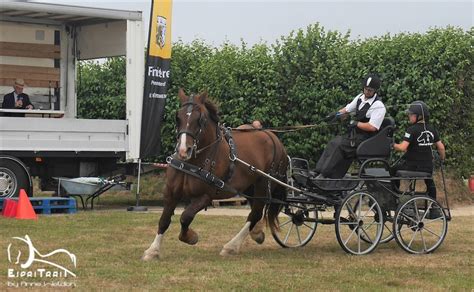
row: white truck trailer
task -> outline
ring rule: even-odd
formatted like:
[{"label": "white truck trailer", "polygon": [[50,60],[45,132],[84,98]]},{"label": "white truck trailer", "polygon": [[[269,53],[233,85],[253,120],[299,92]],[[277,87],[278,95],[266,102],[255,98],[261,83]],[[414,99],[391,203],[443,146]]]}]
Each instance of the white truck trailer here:
[{"label": "white truck trailer", "polygon": [[[52,189],[52,177],[102,176],[117,170],[120,161],[135,162],[139,157],[141,120],[144,76],[144,30],[141,12],[18,1],[2,2],[0,9],[0,103],[4,94],[14,91],[12,87],[16,78],[23,78],[27,86],[24,91],[36,106],[34,110],[23,110],[26,117],[11,117],[12,109],[0,109],[0,142],[0,197],[17,197],[20,187],[26,190],[32,196],[32,177],[40,177],[43,189]],[[77,118],[76,81],[76,61],[124,55],[126,59],[126,120],[94,120]]]}]

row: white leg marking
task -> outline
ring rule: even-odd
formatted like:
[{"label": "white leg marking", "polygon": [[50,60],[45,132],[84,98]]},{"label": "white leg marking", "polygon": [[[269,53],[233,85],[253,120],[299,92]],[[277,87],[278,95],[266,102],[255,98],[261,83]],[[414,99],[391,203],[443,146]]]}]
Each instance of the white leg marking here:
[{"label": "white leg marking", "polygon": [[155,258],[159,258],[160,249],[161,241],[163,237],[163,234],[157,234],[152,244],[151,245],[144,253],[142,260],[147,261],[151,260]]},{"label": "white leg marking", "polygon": [[230,241],[226,244],[224,246],[220,254],[222,256],[234,254],[238,254],[240,250],[240,248],[245,238],[249,235],[250,231],[249,232],[250,224],[251,224],[248,220],[246,223],[239,233]]}]

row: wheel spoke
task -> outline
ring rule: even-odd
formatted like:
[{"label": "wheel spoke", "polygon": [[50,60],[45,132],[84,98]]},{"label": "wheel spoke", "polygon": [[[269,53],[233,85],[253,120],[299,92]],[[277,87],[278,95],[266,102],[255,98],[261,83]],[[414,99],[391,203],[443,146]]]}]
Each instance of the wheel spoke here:
[{"label": "wheel spoke", "polygon": [[369,212],[373,210],[373,209],[377,204],[377,202],[374,202],[374,203],[370,208],[369,210],[365,212],[365,214],[361,217],[364,218],[365,218]]},{"label": "wheel spoke", "polygon": [[441,217],[440,217],[433,219],[425,221],[424,222],[425,225],[431,223],[442,220],[444,221],[444,219],[442,215]]},{"label": "wheel spoke", "polygon": [[425,212],[421,220],[421,221],[425,220],[425,219],[427,215],[430,211],[430,209],[433,204],[434,203],[430,201],[430,203]]},{"label": "wheel spoke", "polygon": [[300,227],[296,226],[296,230],[299,243],[301,244],[302,242],[299,230],[299,228]]},{"label": "wheel spoke", "polygon": [[278,227],[282,227],[286,225],[291,222],[292,222],[292,221],[291,217],[289,220],[279,225],[281,226]]},{"label": "wheel spoke", "polygon": [[439,238],[441,238],[441,236],[435,233],[425,226],[424,225],[424,230],[425,230],[435,236]]},{"label": "wheel spoke", "polygon": [[363,228],[360,228],[367,238],[368,241],[369,239],[370,243],[374,244],[373,243],[373,242],[369,235],[367,233]]},{"label": "wheel spoke", "polygon": [[418,222],[414,220],[408,215],[402,212],[400,212],[400,216],[401,215],[407,219],[408,219],[414,223],[417,224]]},{"label": "wheel spoke", "polygon": [[362,201],[363,195],[362,192],[359,196],[359,199],[357,211],[357,218],[360,219],[361,211]]},{"label": "wheel spoke", "polygon": [[367,230],[374,225],[380,225],[383,223],[380,223],[374,220],[374,221],[367,225],[368,226],[364,229]]},{"label": "wheel spoke", "polygon": [[286,244],[289,238],[289,236],[292,230],[293,226],[293,224],[291,224],[289,229],[288,230],[288,231],[285,237],[284,242]]},{"label": "wheel spoke", "polygon": [[349,202],[347,202],[346,207],[350,214],[351,215],[355,217],[353,218],[357,218],[357,216],[350,205]]},{"label": "wheel spoke", "polygon": [[426,243],[423,236],[422,231],[424,231],[420,229],[420,236],[423,243],[423,249],[424,247],[423,251],[425,252],[427,251],[426,244]]},{"label": "wheel spoke", "polygon": [[304,222],[303,225],[310,229],[311,230],[315,229],[313,227],[308,225],[308,224]]},{"label": "wheel spoke", "polygon": [[387,225],[385,221],[384,224],[384,229],[385,229],[391,232],[391,229],[389,225],[388,224]]},{"label": "wheel spoke", "polygon": [[413,242],[415,238],[417,233],[418,233],[418,229],[417,231],[416,229],[412,237],[412,238],[409,243],[408,246],[408,248],[410,248],[412,243]]},{"label": "wheel spoke", "polygon": [[361,247],[361,239],[360,232],[361,234],[360,229],[362,228],[357,228],[358,232],[357,230],[358,236],[358,253],[360,253]]},{"label": "wheel spoke", "polygon": [[403,228],[403,227],[399,229],[398,234],[400,234],[403,232],[401,231],[405,231],[409,230],[412,231],[417,227],[415,226],[408,226],[407,224],[406,228]]},{"label": "wheel spoke", "polygon": [[420,220],[419,210],[418,208],[416,200],[414,200],[413,203],[414,203],[415,211],[416,218],[419,222]]},{"label": "wheel spoke", "polygon": [[354,234],[358,228],[354,228],[349,236],[344,243],[345,246],[347,243]]}]

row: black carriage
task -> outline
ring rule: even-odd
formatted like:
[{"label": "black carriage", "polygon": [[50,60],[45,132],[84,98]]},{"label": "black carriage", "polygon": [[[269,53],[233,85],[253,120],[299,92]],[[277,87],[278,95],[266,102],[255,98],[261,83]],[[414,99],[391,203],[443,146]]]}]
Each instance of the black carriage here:
[{"label": "black carriage", "polygon": [[[335,224],[336,237],[342,248],[349,253],[359,255],[370,253],[380,244],[395,239],[401,248],[410,253],[430,253],[441,245],[447,233],[448,222],[451,218],[447,200],[445,207],[425,193],[416,191],[416,180],[431,179],[431,174],[422,172],[404,171],[393,172],[389,161],[395,126],[393,118],[386,118],[379,132],[374,136],[362,142],[357,149],[358,172],[340,179],[320,179],[309,169],[308,160],[297,158],[290,159],[289,176],[289,192],[285,201],[281,206],[279,229],[272,232],[274,239],[283,247],[298,247],[306,245],[313,237],[319,224]],[[403,181],[409,185],[403,191],[393,183],[397,181]],[[446,192],[442,164],[440,164],[443,177],[444,195]]]}]

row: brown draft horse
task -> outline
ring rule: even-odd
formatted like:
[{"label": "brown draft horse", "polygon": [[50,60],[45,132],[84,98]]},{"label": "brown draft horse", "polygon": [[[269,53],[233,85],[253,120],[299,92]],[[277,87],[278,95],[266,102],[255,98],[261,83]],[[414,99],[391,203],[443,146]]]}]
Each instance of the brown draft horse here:
[{"label": "brown draft horse", "polygon": [[[178,135],[177,140],[176,152],[173,157],[180,160],[206,169],[225,181],[225,183],[240,192],[255,197],[266,197],[270,191],[273,198],[285,199],[286,195],[285,188],[257,174],[248,167],[236,161],[231,171],[230,148],[220,128],[216,105],[207,99],[207,93],[189,97],[180,89],[178,95],[181,105],[176,118]],[[144,253],[142,260],[149,260],[160,257],[160,247],[164,234],[168,228],[176,206],[181,199],[186,199],[190,202],[180,217],[181,229],[179,240],[194,246],[198,241],[198,234],[189,227],[195,216],[199,211],[210,205],[212,199],[223,199],[233,197],[234,193],[216,188],[199,179],[169,166],[166,175],[167,179],[164,197],[164,209],[160,219],[157,234],[152,244]],[[233,131],[232,135],[235,143],[238,158],[265,172],[286,182],[287,156],[284,146],[274,134],[268,131],[256,130],[254,131]],[[264,214],[271,229],[276,229],[279,204],[269,204],[265,210],[265,200],[248,198],[251,205],[251,211],[243,228],[237,235],[224,246],[220,255],[238,254],[243,241],[249,234],[258,243],[263,243],[265,236],[263,230],[263,221]],[[225,178],[231,172],[231,178]]]}]

